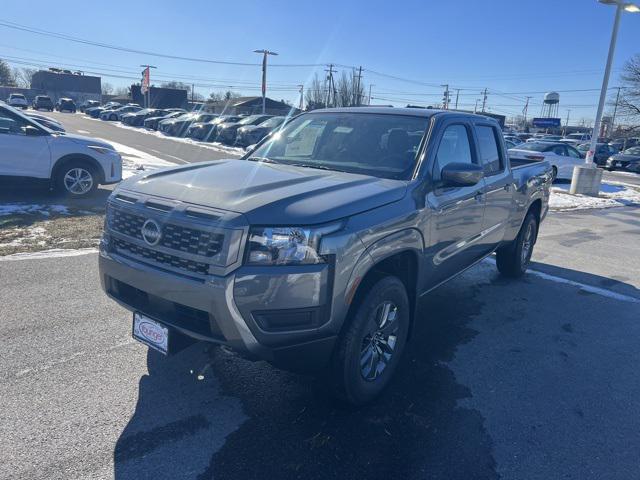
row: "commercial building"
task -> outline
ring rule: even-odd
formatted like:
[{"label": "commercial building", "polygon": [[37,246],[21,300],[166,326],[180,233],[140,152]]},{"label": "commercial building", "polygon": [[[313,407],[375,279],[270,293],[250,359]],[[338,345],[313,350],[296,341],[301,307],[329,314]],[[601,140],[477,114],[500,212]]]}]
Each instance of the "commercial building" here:
[{"label": "commercial building", "polygon": [[62,97],[72,98],[77,104],[87,100],[94,100],[101,101],[101,78],[95,76],[85,75],[80,72],[73,73],[73,72],[56,69],[40,70],[33,74],[31,81],[31,90],[36,91],[40,94],[44,94],[48,95],[55,101]]}]

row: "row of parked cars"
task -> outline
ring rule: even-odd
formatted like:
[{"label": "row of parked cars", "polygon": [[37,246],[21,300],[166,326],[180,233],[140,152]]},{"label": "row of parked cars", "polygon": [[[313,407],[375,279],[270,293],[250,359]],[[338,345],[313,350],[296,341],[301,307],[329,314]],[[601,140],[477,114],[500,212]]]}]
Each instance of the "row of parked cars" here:
[{"label": "row of parked cars", "polygon": [[[34,110],[41,110],[52,111],[56,110],[62,112],[66,111],[74,114],[78,108],[74,100],[70,98],[62,97],[55,104],[49,95],[37,95],[31,104],[31,108]],[[18,93],[11,93],[7,99],[6,103],[10,106],[25,110],[29,108],[29,104],[26,97],[22,94]],[[94,102],[98,104],[100,103],[96,101],[90,100],[86,102],[83,102],[83,105],[90,105]]]},{"label": "row of parked cars", "polygon": [[246,147],[257,143],[263,138],[281,125],[285,121],[285,117],[264,114],[246,115],[228,115],[197,111],[188,112],[184,109],[174,108],[165,109],[149,108],[143,108],[139,105],[134,103],[123,105],[116,102],[110,102],[101,106],[86,109],[85,113],[94,118],[98,118],[105,121],[119,121],[124,125],[158,131],[168,136],[185,137],[204,142],[218,142],[226,145]]},{"label": "row of parked cars", "polygon": [[[545,134],[506,133],[504,137],[510,156],[516,159],[539,160],[547,160],[552,164],[554,176],[560,179],[571,179],[574,166],[583,164],[585,158],[590,147],[591,134],[576,133],[565,136]],[[628,138],[609,141],[600,138],[596,146],[594,161],[596,165],[611,171],[619,170],[640,173],[640,138]]]}]

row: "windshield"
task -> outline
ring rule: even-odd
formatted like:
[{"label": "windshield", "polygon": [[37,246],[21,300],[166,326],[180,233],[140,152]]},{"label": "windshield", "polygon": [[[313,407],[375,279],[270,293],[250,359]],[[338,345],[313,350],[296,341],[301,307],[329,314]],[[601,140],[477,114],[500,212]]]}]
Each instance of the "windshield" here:
[{"label": "windshield", "polygon": [[627,155],[640,155],[640,147],[633,147],[626,149],[623,153]]},{"label": "windshield", "polygon": [[579,140],[584,138],[588,138],[588,136],[584,134],[571,134],[566,137],[568,139],[575,139]]},{"label": "windshield", "polygon": [[13,98],[21,99],[25,99],[25,96],[21,94],[11,94],[10,97]]},{"label": "windshield", "polygon": [[253,115],[244,118],[237,123],[240,125],[247,125],[252,124],[262,116],[260,115]]},{"label": "windshield", "polygon": [[273,117],[269,119],[262,122],[262,123],[258,124],[259,127],[272,128],[276,127],[280,125],[284,122],[285,118],[286,117]]},{"label": "windshield", "polygon": [[428,118],[398,115],[347,113],[319,113],[303,115],[289,122],[284,128],[253,152],[250,158],[280,163],[376,176],[382,178],[409,179],[414,169],[417,151],[428,123]]},{"label": "windshield", "polygon": [[525,150],[541,152],[545,151],[550,148],[553,144],[537,142],[531,142],[523,144],[516,146],[520,150]]}]

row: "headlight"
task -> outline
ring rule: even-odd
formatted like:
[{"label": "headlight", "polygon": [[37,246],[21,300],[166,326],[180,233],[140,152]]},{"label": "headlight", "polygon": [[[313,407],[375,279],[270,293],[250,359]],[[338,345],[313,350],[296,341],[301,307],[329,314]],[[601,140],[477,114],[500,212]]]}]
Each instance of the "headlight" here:
[{"label": "headlight", "polygon": [[116,150],[101,146],[90,145],[87,147],[99,153],[104,154],[117,154]]},{"label": "headlight", "polygon": [[325,263],[325,259],[319,254],[319,246],[322,235],[336,231],[342,226],[337,224],[320,228],[300,227],[258,227],[250,229],[247,247],[246,263],[250,265],[297,265]]}]

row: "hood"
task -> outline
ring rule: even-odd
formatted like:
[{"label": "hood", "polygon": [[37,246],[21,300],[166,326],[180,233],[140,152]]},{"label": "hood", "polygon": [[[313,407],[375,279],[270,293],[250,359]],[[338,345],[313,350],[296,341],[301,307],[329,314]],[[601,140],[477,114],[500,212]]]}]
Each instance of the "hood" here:
[{"label": "hood", "polygon": [[640,155],[619,154],[616,154],[612,156],[612,157],[614,161],[632,161],[632,162],[640,160]]},{"label": "hood", "polygon": [[258,130],[265,129],[269,129],[266,127],[260,127],[256,125],[246,125],[248,126],[243,126],[239,128],[239,131],[246,132],[254,132]]},{"label": "hood", "polygon": [[222,130],[223,129],[239,128],[242,126],[235,122],[229,122],[227,123],[222,123],[218,124],[218,128]]},{"label": "hood", "polygon": [[67,133],[61,134],[62,133],[57,133],[58,136],[63,137],[72,141],[75,143],[86,146],[90,145],[103,147],[114,150],[116,149],[110,144],[103,141],[97,140],[93,138],[72,134]]},{"label": "hood", "polygon": [[133,177],[120,184],[119,188],[138,193],[180,200],[188,203],[236,212],[244,214],[252,225],[309,225],[329,222],[400,200],[405,194],[407,182],[348,173],[232,159],[202,163],[181,167],[166,169],[145,175]]}]

